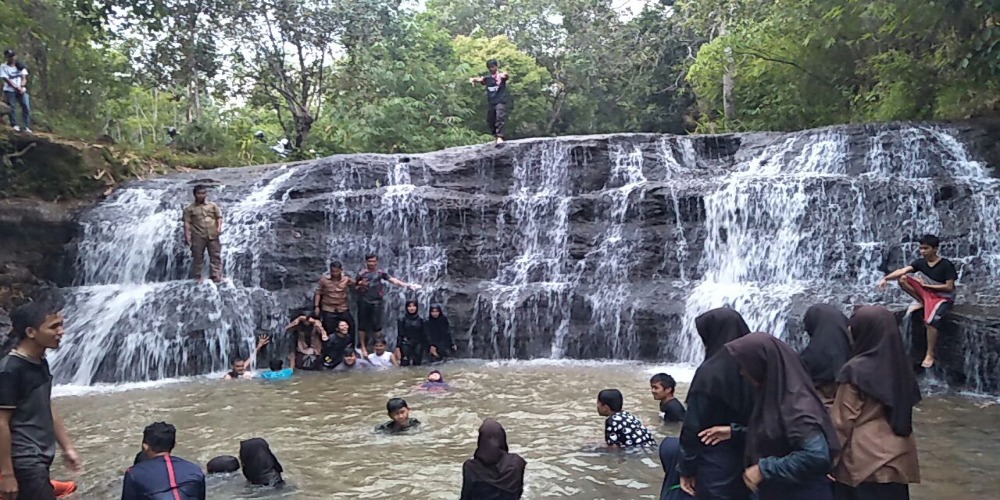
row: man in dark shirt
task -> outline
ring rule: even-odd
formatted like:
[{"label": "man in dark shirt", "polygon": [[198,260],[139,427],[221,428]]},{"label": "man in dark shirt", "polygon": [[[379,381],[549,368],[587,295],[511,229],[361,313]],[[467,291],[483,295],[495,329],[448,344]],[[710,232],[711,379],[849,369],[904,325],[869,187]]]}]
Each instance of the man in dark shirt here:
[{"label": "man in dark shirt", "polygon": [[497,147],[504,143],[504,130],[510,109],[510,97],[507,86],[510,78],[508,73],[498,71],[498,62],[492,59],[487,62],[488,73],[482,76],[470,78],[470,83],[485,85],[487,92],[487,101],[488,105],[487,122],[491,132],[495,136]]},{"label": "man in dark shirt", "polygon": [[142,445],[144,460],[134,465],[125,472],[121,500],[206,500],[205,476],[198,465],[170,454],[176,444],[176,429],[173,425],[163,422],[155,422],[144,429]]},{"label": "man in dark shirt", "polygon": [[958,278],[957,270],[952,262],[939,256],[940,239],[933,235],[924,235],[919,241],[919,252],[921,257],[908,265],[885,276],[879,282],[879,287],[884,289],[889,281],[898,280],[900,288],[917,301],[907,310],[907,315],[923,308],[926,326],[927,350],[922,365],[925,369],[932,367],[935,362],[935,348],[942,320],[951,309],[956,296],[955,285]]},{"label": "man in dark shirt", "polygon": [[402,398],[392,398],[387,402],[386,407],[391,420],[380,425],[375,428],[375,432],[379,433],[392,434],[403,432],[409,429],[418,427],[421,424],[419,420],[410,417],[408,404]]},{"label": "man in dark shirt", "polygon": [[63,317],[58,307],[41,302],[32,302],[17,309],[11,317],[11,339],[17,343],[16,348],[0,360],[0,477],[0,498],[28,500],[55,500],[55,494],[49,475],[49,470],[54,458],[57,443],[62,448],[65,461],[72,470],[80,471],[80,461],[61,419],[51,406],[52,377],[45,356],[46,349],[58,349],[63,333]]},{"label": "man in dark shirt", "polygon": [[365,360],[368,356],[368,333],[373,332],[375,337],[382,337],[383,321],[384,282],[418,291],[421,286],[414,284],[409,284],[391,276],[386,272],[378,268],[378,256],[369,253],[366,257],[366,268],[359,273],[356,282],[356,288],[358,295],[358,330],[359,336],[358,345]]},{"label": "man in dark shirt", "polygon": [[669,375],[665,373],[659,373],[650,378],[650,383],[651,393],[655,400],[659,401],[659,416],[665,422],[680,422],[684,419],[685,410],[684,406],[675,396],[676,381]]}]

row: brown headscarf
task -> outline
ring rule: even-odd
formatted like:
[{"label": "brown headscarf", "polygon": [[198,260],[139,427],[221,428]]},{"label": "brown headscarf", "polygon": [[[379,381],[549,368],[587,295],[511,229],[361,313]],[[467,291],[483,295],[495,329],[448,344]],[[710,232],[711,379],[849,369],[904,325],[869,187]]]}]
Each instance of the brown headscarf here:
[{"label": "brown headscarf", "polygon": [[464,473],[472,475],[473,480],[488,484],[498,489],[521,496],[523,492],[523,481],[526,461],[517,454],[509,453],[505,431],[501,424],[492,418],[486,418],[479,429],[478,443],[473,458],[466,461],[463,468]]},{"label": "brown headscarf", "polygon": [[728,343],[725,347],[739,363],[744,374],[758,384],[753,412],[749,424],[749,440],[747,451],[753,462],[765,457],[777,457],[784,456],[800,447],[819,433],[825,434],[832,459],[840,449],[837,434],[825,406],[813,387],[813,383],[795,351],[782,341],[766,333],[754,333]]},{"label": "brown headscarf", "polygon": [[886,416],[895,434],[905,437],[912,433],[912,409],[921,399],[920,389],[903,346],[899,328],[894,315],[887,309],[877,306],[867,306],[856,309],[849,322],[854,341],[852,356],[842,368],[837,378],[837,383],[849,383],[857,387],[865,394],[878,400],[888,408]]}]

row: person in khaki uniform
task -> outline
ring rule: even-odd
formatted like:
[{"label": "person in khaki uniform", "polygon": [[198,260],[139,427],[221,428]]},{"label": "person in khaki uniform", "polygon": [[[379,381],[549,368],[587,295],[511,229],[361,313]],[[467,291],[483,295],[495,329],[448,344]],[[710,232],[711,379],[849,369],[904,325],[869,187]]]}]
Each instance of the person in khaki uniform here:
[{"label": "person in khaki uniform", "polygon": [[191,247],[194,263],[194,278],[202,282],[202,275],[205,249],[209,254],[212,281],[220,282],[223,278],[222,273],[221,248],[220,235],[222,231],[222,224],[223,220],[221,211],[215,203],[207,201],[207,188],[203,185],[197,185],[193,190],[195,201],[184,209],[183,216],[186,242]]}]

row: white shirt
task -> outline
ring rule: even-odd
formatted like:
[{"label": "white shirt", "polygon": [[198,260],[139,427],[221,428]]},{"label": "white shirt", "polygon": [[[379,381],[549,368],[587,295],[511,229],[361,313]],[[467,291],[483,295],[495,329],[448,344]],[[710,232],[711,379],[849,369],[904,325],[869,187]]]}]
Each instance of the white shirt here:
[{"label": "white shirt", "polygon": [[373,352],[369,354],[368,359],[371,364],[376,367],[393,367],[394,365],[392,358],[392,354],[387,351],[380,356]]},{"label": "white shirt", "polygon": [[0,78],[3,82],[3,91],[12,92],[18,90],[7,83],[8,79],[18,87],[23,87],[24,78],[29,74],[26,68],[18,69],[16,65],[12,66],[5,62],[0,65]]}]

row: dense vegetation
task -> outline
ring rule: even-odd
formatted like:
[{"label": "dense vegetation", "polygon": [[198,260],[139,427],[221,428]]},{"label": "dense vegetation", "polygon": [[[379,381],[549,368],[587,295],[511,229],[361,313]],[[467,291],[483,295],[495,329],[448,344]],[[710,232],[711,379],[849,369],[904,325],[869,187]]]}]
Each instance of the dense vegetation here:
[{"label": "dense vegetation", "polygon": [[[168,150],[224,157],[234,164],[273,161],[268,145],[287,137],[301,156],[355,151],[414,152],[489,140],[483,117],[483,91],[466,83],[469,76],[484,72],[484,60],[496,57],[511,75],[515,106],[510,127],[515,137],[629,131],[663,132],[794,129],[844,122],[905,119],[957,118],[994,113],[1000,104],[1000,0],[665,0],[648,2],[641,11],[622,16],[620,0],[427,0],[419,10],[395,0],[6,0],[0,3],[0,46],[16,48],[34,77],[30,86],[39,129],[89,140],[105,134],[117,142],[142,151]],[[167,126],[181,131],[168,148]],[[267,143],[253,138],[257,130],[265,132]]]}]

